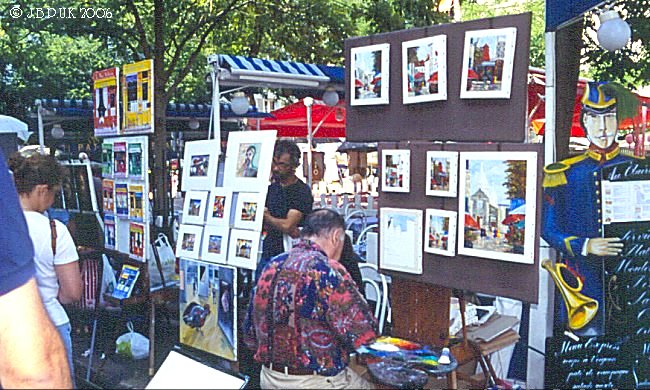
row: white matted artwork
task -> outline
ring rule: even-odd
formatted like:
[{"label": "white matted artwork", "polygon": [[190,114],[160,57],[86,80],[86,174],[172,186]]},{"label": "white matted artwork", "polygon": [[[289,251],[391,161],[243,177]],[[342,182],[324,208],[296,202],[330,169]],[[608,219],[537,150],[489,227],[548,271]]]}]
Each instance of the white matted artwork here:
[{"label": "white matted artwork", "polygon": [[383,192],[410,192],[410,150],[394,149],[386,149],[382,151],[382,185],[381,187]]},{"label": "white matted artwork", "polygon": [[537,152],[520,152],[505,151],[501,152],[460,152],[458,240],[459,240],[458,253],[460,254],[520,263],[533,264],[535,251],[534,244],[535,240],[537,185]]},{"label": "white matted artwork", "polygon": [[424,241],[424,251],[429,253],[438,254],[446,256],[455,256],[456,238],[457,212],[453,211],[436,209],[426,209],[425,218]]},{"label": "white matted artwork", "polygon": [[200,249],[203,230],[203,226],[187,224],[181,224],[179,229],[178,240],[176,246],[176,257],[184,257],[194,259],[200,259]]},{"label": "white matted artwork", "polygon": [[423,235],[422,222],[423,210],[392,208],[380,208],[380,268],[402,272],[416,274],[422,274],[422,258],[423,250],[422,239]]},{"label": "white matted artwork", "polygon": [[274,129],[265,131],[247,131],[229,132],[228,139],[224,175],[224,187],[230,188],[234,191],[260,191],[268,187],[273,155],[273,151],[277,133]]},{"label": "white matted artwork", "polygon": [[458,152],[442,151],[428,151],[426,154],[426,182],[425,191],[427,196],[453,197],[457,197],[458,169]]},{"label": "white matted artwork", "polygon": [[233,201],[233,193],[231,189],[222,187],[214,187],[210,193],[210,194],[207,206],[207,211],[206,224],[209,225],[230,226],[231,209]]},{"label": "white matted artwork", "polygon": [[438,35],[430,37],[402,42],[402,74],[403,100],[404,104],[443,100],[447,100],[447,74],[446,35]]},{"label": "white matted artwork", "polygon": [[228,265],[249,269],[256,269],[258,257],[260,238],[260,232],[256,231],[239,229],[231,229],[230,233],[228,253]]},{"label": "white matted artwork", "polygon": [[203,233],[203,237],[201,247],[201,260],[224,264],[227,262],[227,257],[229,234],[229,226],[205,226]]},{"label": "white matted artwork", "polygon": [[461,87],[460,98],[510,98],[517,29],[513,27],[508,28],[465,31],[463,62],[463,67],[461,75]]},{"label": "white matted artwork", "polygon": [[205,222],[205,218],[207,205],[207,201],[209,193],[208,191],[191,190],[186,192],[184,202],[182,223],[189,224],[203,225]]},{"label": "white matted artwork", "polygon": [[209,191],[216,185],[218,162],[221,147],[219,140],[199,140],[185,143],[184,148],[182,187],[182,191],[187,191],[192,189]]},{"label": "white matted artwork", "polygon": [[234,227],[236,228],[253,230],[257,231],[261,231],[266,197],[266,192],[253,193],[251,192],[239,192],[237,196],[234,217]]},{"label": "white matted artwork", "polygon": [[358,105],[368,105],[389,104],[389,79],[390,71],[389,67],[390,59],[390,43],[381,44],[351,48],[350,94],[351,98],[350,104],[353,106]]}]

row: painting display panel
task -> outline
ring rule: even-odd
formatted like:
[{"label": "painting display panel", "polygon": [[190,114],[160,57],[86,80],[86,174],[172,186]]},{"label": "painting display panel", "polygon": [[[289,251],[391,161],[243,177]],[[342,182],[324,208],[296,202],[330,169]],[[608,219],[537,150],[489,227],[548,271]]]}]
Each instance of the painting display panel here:
[{"label": "painting display panel", "polygon": [[260,236],[260,232],[248,230],[236,229],[231,229],[229,242],[228,255],[228,264],[234,266],[249,269],[256,269],[259,250]]},{"label": "painting display panel", "polygon": [[509,28],[466,31],[465,36],[460,98],[510,98],[514,57],[517,30],[514,26]]},{"label": "painting display panel", "polygon": [[235,211],[234,227],[236,228],[253,230],[257,231],[261,231],[266,197],[266,192],[256,193],[250,193],[240,192],[237,196]]},{"label": "painting display panel", "polygon": [[402,72],[403,100],[404,104],[443,100],[447,100],[446,35],[438,35],[436,36],[402,42],[402,61],[403,65]]},{"label": "painting display panel", "polygon": [[179,229],[178,240],[176,244],[176,257],[185,257],[195,259],[200,259],[200,250],[203,228],[202,226],[185,224],[182,224]]},{"label": "painting display panel", "polygon": [[384,269],[416,274],[422,274],[422,250],[423,246],[422,241],[423,234],[422,229],[422,218],[423,214],[421,210],[392,208],[380,208],[380,268]]},{"label": "painting display panel", "polygon": [[189,259],[181,258],[179,265],[180,283],[179,306],[180,324],[179,335],[181,344],[207,352],[234,362],[237,358],[237,320],[236,313],[237,301],[236,268],[205,263]]},{"label": "painting display panel", "polygon": [[430,253],[438,254],[446,256],[454,256],[456,247],[456,236],[457,212],[453,211],[434,209],[426,209],[425,220],[424,251]]},{"label": "painting display panel", "polygon": [[230,224],[231,208],[233,201],[233,192],[229,189],[221,187],[214,187],[210,193],[207,209],[207,213],[206,224],[210,225],[229,226]]},{"label": "painting display panel", "polygon": [[206,205],[209,192],[207,191],[190,190],[185,195],[183,211],[183,223],[202,225],[205,223],[205,219]]},{"label": "painting display panel", "polygon": [[351,105],[366,105],[389,104],[389,65],[390,61],[389,57],[390,45],[389,43],[375,45],[351,48],[351,74],[350,87]]},{"label": "painting display panel", "polygon": [[458,152],[434,151],[428,151],[426,155],[426,195],[432,196],[451,197],[457,197],[458,168]]},{"label": "painting display panel", "polygon": [[188,191],[192,189],[208,191],[214,187],[216,183],[217,177],[218,160],[221,148],[219,140],[200,140],[185,143],[182,178],[182,191]]},{"label": "painting display panel", "polygon": [[224,264],[227,262],[227,258],[229,235],[229,228],[226,226],[206,226],[204,230],[201,248],[201,259],[207,261]]},{"label": "painting display panel", "polygon": [[536,214],[537,152],[460,152],[460,176],[458,232],[459,242],[458,254],[468,255],[499,260],[530,264],[534,264],[534,247]]},{"label": "painting display panel", "polygon": [[224,187],[230,188],[234,191],[262,191],[268,187],[273,155],[273,150],[276,138],[276,130],[267,130],[265,131],[247,131],[233,132],[229,133],[226,154],[224,177]]},{"label": "painting display panel", "polygon": [[381,187],[383,192],[410,192],[410,150],[385,149],[387,150],[382,150],[382,183]]}]

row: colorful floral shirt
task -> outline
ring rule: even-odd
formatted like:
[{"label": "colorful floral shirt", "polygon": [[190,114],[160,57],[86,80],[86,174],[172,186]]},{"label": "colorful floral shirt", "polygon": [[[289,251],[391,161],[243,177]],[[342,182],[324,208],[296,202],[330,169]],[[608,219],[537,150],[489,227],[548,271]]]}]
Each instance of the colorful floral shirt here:
[{"label": "colorful floral shirt", "polygon": [[377,337],[377,322],[371,310],[348,273],[340,263],[329,259],[316,243],[304,240],[295,245],[289,252],[276,256],[262,271],[258,282],[253,292],[249,313],[253,325],[248,332],[248,340],[256,343],[255,359],[265,364],[272,363],[276,367],[289,367],[316,371],[319,375],[330,376],[335,375],[348,366],[350,352],[362,345],[370,343]]}]

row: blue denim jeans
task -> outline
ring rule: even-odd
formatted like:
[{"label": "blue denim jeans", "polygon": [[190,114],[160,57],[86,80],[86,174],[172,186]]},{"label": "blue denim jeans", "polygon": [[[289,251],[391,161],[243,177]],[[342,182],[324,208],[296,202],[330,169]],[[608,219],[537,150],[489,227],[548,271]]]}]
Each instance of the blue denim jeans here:
[{"label": "blue denim jeans", "polygon": [[57,326],[57,329],[59,333],[65,348],[68,361],[70,369],[71,380],[72,382],[73,388],[76,388],[75,379],[73,358],[72,351],[71,330],[71,326],[69,322],[64,324]]}]

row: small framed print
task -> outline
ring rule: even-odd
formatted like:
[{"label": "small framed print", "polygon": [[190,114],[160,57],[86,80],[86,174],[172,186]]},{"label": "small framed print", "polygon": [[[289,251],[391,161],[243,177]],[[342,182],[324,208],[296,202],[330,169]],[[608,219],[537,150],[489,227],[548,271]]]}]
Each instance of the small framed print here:
[{"label": "small framed print", "polygon": [[230,132],[228,138],[224,176],[224,187],[228,187],[235,191],[261,191],[267,188],[271,171],[271,167],[276,136],[276,130],[269,130],[265,131],[250,131]]},{"label": "small framed print", "polygon": [[143,163],[143,145],[139,142],[135,142],[133,143],[128,143],[128,176],[131,178],[142,178],[144,174]]},{"label": "small framed print", "polygon": [[129,217],[128,194],[128,183],[115,183],[115,212],[118,217]]},{"label": "small framed print", "polygon": [[260,236],[260,232],[249,230],[235,229],[231,229],[229,242],[228,257],[228,265],[249,269],[256,269],[259,250]]},{"label": "small framed print", "polygon": [[230,226],[231,207],[233,200],[233,193],[230,189],[222,187],[214,187],[210,193],[207,208],[207,213],[206,224],[209,225]]},{"label": "small framed print", "polygon": [[257,231],[261,231],[266,197],[266,192],[252,193],[240,192],[237,196],[235,211],[234,227],[236,228],[253,230]]},{"label": "small framed print", "polygon": [[114,157],[113,166],[113,173],[115,177],[127,177],[127,149],[126,142],[114,142],[113,147],[113,159]]},{"label": "small framed print", "polygon": [[114,163],[113,150],[113,143],[107,142],[102,144],[102,176],[106,178],[111,178],[114,174],[113,161]]},{"label": "small framed print", "polygon": [[104,215],[104,244],[105,248],[110,249],[116,249],[116,230],[115,217],[112,215]]},{"label": "small framed print", "polygon": [[102,189],[103,211],[106,214],[115,214],[114,193],[114,181],[111,179],[102,179]]},{"label": "small framed print", "polygon": [[432,196],[449,197],[457,197],[458,168],[458,152],[438,151],[427,151],[426,156],[426,195]]},{"label": "small framed print", "polygon": [[209,191],[215,185],[217,178],[218,159],[220,154],[220,140],[200,140],[198,141],[185,142],[185,146],[183,162],[182,191],[188,191],[192,189]]},{"label": "small framed print", "polygon": [[184,201],[183,214],[183,223],[202,225],[205,223],[205,214],[208,195],[208,191],[191,190],[186,192]]},{"label": "small framed print", "polygon": [[350,94],[351,98],[350,104],[353,106],[358,105],[368,105],[389,104],[389,79],[390,71],[389,67],[390,59],[390,43],[374,45],[351,48]]},{"label": "small framed print", "polygon": [[461,77],[461,87],[460,98],[510,98],[517,29],[513,27],[508,28],[465,31],[465,37],[463,59],[463,67]]},{"label": "small framed print", "polygon": [[382,151],[382,192],[410,192],[410,150],[386,149]]},{"label": "small framed print", "polygon": [[380,268],[402,272],[416,274],[422,274],[422,218],[423,214],[422,210],[410,209],[388,208],[380,208]]},{"label": "small framed print", "polygon": [[176,247],[176,256],[196,259],[200,259],[200,249],[203,230],[203,226],[186,224],[181,224],[178,235],[178,239]]},{"label": "small framed print", "polygon": [[455,256],[456,236],[456,231],[457,213],[453,211],[434,209],[425,209],[424,251],[429,253],[438,254],[446,256]]},{"label": "small framed print", "polygon": [[227,258],[229,235],[229,227],[225,226],[206,226],[204,229],[201,247],[201,259],[207,261],[224,264],[227,262]]},{"label": "small framed print", "polygon": [[131,222],[129,226],[129,251],[130,257],[140,261],[146,261],[145,253],[145,249],[144,249],[148,242],[145,237],[145,228],[143,224],[139,223]]},{"label": "small framed print", "polygon": [[438,35],[410,41],[402,42],[402,65],[403,104],[443,100],[447,100],[447,76],[446,35]]},{"label": "small framed print", "polygon": [[143,199],[144,195],[143,187],[144,186],[140,185],[128,184],[129,212],[129,217],[134,220],[139,221],[143,221],[145,213],[144,212],[144,203]]}]

